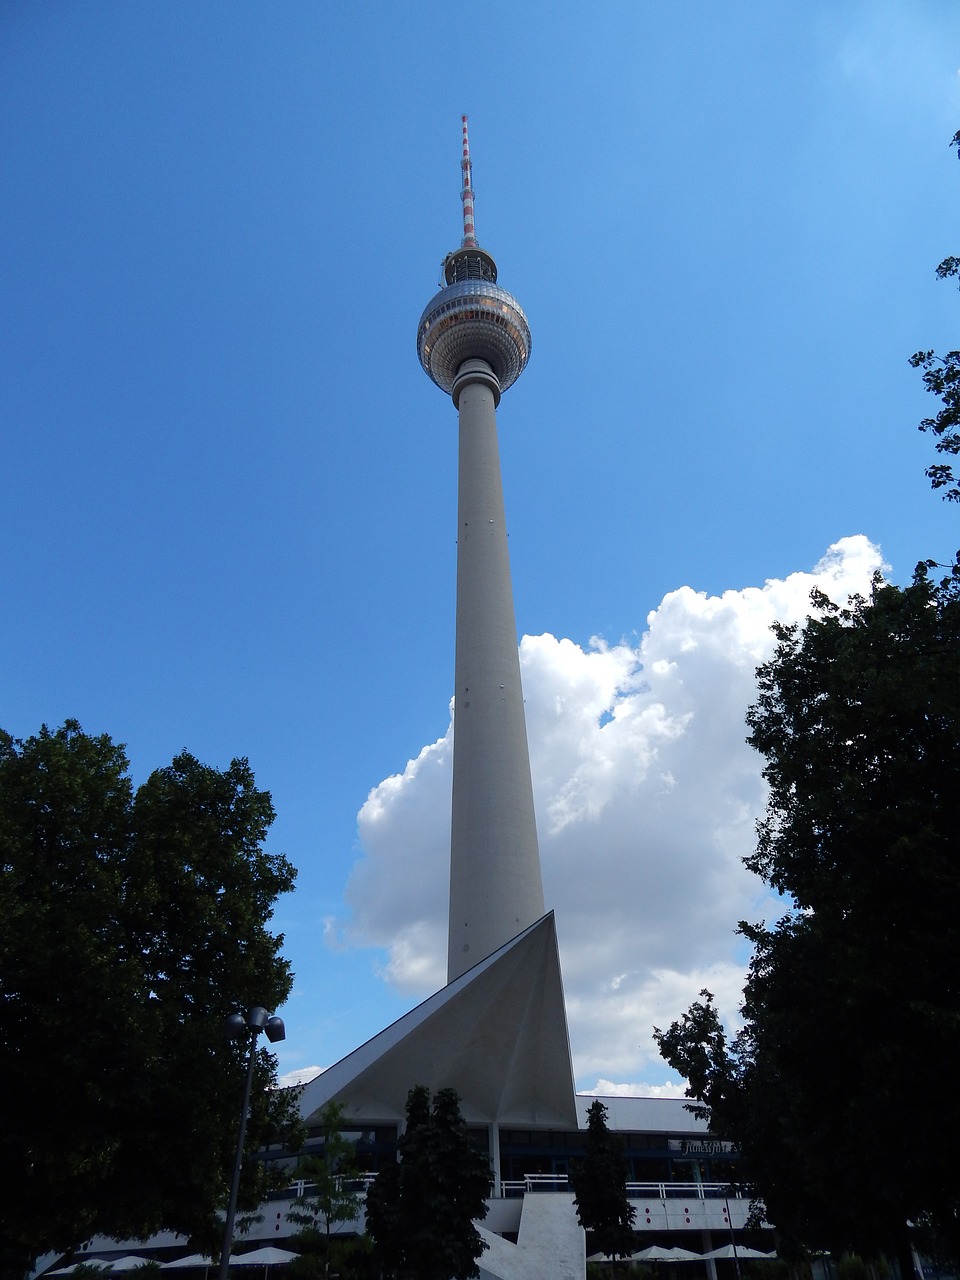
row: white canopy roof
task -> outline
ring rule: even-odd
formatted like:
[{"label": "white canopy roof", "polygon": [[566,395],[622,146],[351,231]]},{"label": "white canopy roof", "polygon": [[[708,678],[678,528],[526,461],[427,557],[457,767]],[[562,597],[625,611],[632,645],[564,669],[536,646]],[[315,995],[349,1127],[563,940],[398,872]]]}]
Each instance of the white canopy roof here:
[{"label": "white canopy roof", "polygon": [[400,1121],[404,1115],[408,1090],[418,1084],[434,1090],[452,1086],[460,1096],[462,1112],[467,1122],[574,1128],[578,1127],[571,1059],[554,918],[550,913],[305,1086],[300,1101],[301,1114],[308,1122],[331,1099],[340,1103],[351,1120]]}]

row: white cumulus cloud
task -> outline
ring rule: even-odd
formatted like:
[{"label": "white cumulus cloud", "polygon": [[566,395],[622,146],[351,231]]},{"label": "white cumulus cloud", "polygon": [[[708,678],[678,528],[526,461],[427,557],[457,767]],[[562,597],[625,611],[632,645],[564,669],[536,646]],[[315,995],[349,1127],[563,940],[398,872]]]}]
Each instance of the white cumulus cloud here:
[{"label": "white cumulus cloud", "polygon": [[[756,694],[755,667],[773,653],[772,623],[800,621],[810,612],[810,591],[815,586],[840,603],[856,592],[867,594],[873,574],[883,567],[879,549],[860,534],[835,543],[813,570],[708,597],[684,586],[668,594],[650,614],[638,644],[592,639],[587,646],[550,635],[524,636],[520,649],[546,900],[556,913],[575,1067],[579,1082],[608,1094],[634,1087],[625,1081],[669,1079],[650,1036],[653,1025],[666,1026],[706,986],[726,1011],[736,1009],[743,980],[745,950],[733,932],[739,919],[773,918],[779,907],[740,861],[753,848],[755,823],[766,802],[760,759],[745,743],[745,713]],[[400,991],[420,998],[445,982],[452,725],[444,736],[372,790],[358,818],[363,855],[351,874],[346,897],[353,917],[342,926],[346,943],[385,950],[384,978]]]}]

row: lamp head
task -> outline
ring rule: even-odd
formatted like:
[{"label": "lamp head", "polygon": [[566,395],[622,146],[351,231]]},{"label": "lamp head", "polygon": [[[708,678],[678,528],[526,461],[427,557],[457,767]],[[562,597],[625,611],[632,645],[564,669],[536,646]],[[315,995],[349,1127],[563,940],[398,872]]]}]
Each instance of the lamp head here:
[{"label": "lamp head", "polygon": [[234,1013],[229,1015],[225,1021],[225,1029],[228,1039],[233,1040],[239,1039],[244,1036],[247,1030],[247,1026],[245,1018],[240,1013]]},{"label": "lamp head", "polygon": [[276,1015],[269,1017],[265,1025],[265,1033],[268,1040],[272,1043],[276,1043],[285,1039],[285,1026],[282,1018]]},{"label": "lamp head", "polygon": [[257,1034],[264,1029],[267,1024],[270,1015],[265,1008],[258,1006],[254,1006],[248,1012],[246,1020],[247,1026]]}]

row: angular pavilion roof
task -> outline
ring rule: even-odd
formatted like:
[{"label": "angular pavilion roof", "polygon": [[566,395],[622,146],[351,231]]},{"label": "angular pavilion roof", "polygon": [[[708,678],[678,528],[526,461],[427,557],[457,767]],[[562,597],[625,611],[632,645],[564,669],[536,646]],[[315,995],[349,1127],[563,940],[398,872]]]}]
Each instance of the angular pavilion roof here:
[{"label": "angular pavilion roof", "polygon": [[460,1096],[462,1113],[468,1122],[509,1124],[520,1127],[578,1127],[574,1084],[554,918],[551,912],[305,1086],[300,1099],[301,1114],[308,1122],[330,1099],[340,1103],[350,1119],[386,1122],[403,1119],[408,1089],[421,1084],[433,1090],[452,1086]]}]

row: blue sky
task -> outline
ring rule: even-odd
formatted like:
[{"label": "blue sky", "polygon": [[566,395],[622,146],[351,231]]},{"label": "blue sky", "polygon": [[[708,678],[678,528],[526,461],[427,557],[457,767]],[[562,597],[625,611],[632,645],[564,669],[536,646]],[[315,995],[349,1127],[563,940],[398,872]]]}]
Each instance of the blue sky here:
[{"label": "blue sky", "polygon": [[[245,754],[279,811],[271,842],[300,868],[299,887],[277,913],[297,975],[281,1069],[332,1062],[430,990],[443,893],[435,846],[444,827],[445,752],[453,658],[456,414],[416,363],[415,329],[445,253],[459,243],[459,114],[470,113],[478,235],[530,318],[534,343],[530,368],[501,404],[500,431],[519,632],[537,638],[525,654],[528,700],[574,718],[534,743],[548,897],[555,899],[580,1081],[661,1082],[648,1024],[674,1015],[705,972],[733,993],[738,963],[729,930],[763,895],[734,870],[762,801],[756,762],[744,757],[733,780],[717,764],[741,749],[755,634],[724,644],[719,620],[752,615],[764,583],[783,617],[799,609],[826,548],[848,538],[823,571],[844,588],[882,558],[902,582],[920,557],[949,558],[958,542],[956,512],[931,495],[922,473],[932,449],[915,425],[931,408],[906,358],[919,347],[955,347],[957,296],[933,271],[957,246],[960,167],[947,142],[960,125],[960,8],[948,1],[512,4],[148,3],[8,1],[0,12],[0,113],[4,135],[0,238],[5,303],[0,336],[0,602],[0,725],[19,737],[72,717],[127,744],[137,781],[183,748],[214,765]],[[720,669],[683,708],[654,688],[653,666],[714,645],[746,683]],[[722,726],[658,775],[686,795],[659,837],[638,777],[703,724]],[[569,818],[579,765],[597,751],[623,786]],[[621,707],[621,718],[666,716],[653,738],[615,748],[593,731]],[[708,777],[737,816],[723,831],[684,823]],[[700,893],[713,925],[696,957],[677,941]],[[601,965],[605,903],[629,911]],[[596,887],[595,913],[578,917],[574,889],[587,874]],[[619,1028],[614,1044],[583,1011],[594,1001]],[[363,811],[369,792],[393,776],[392,803]],[[414,917],[401,957],[388,943]],[[646,995],[617,1005],[633,976]],[[398,884],[430,885],[408,902]]]}]

